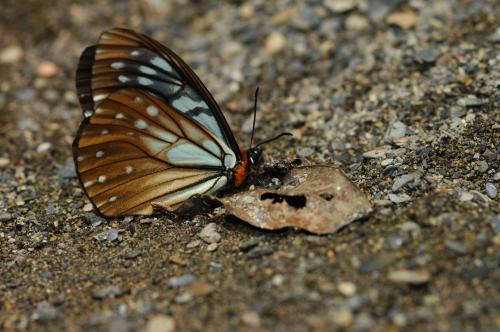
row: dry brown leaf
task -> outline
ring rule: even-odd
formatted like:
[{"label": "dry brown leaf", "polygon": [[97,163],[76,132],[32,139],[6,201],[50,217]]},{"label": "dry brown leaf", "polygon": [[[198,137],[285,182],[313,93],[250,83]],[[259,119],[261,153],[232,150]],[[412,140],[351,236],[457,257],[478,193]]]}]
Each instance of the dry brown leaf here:
[{"label": "dry brown leaf", "polygon": [[219,198],[229,213],[256,227],[264,229],[278,229],[288,227],[293,227],[303,229],[313,233],[322,234],[333,233],[343,226],[370,213],[372,209],[371,204],[365,195],[338,169],[330,165],[318,165],[295,168],[283,179],[283,185],[277,190],[258,188],[252,191],[241,192],[231,196]]}]

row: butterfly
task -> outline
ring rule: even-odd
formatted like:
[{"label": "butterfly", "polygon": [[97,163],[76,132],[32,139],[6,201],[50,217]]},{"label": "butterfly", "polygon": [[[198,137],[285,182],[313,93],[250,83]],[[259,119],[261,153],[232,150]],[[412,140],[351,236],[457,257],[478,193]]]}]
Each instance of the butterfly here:
[{"label": "butterfly", "polygon": [[[245,151],[240,148],[221,110],[210,93],[190,67],[170,49],[146,35],[122,28],[113,28],[102,33],[97,44],[86,48],[81,55],[76,74],[76,89],[84,117],[72,146],[74,160],[78,177],[86,195],[101,215],[108,217],[131,215],[151,215],[154,211],[154,206],[160,206],[169,211],[174,211],[190,198],[196,195],[211,194],[241,186],[247,177],[251,168],[259,162],[262,150],[258,147],[271,139]],[[256,108],[257,89],[255,99]]]}]

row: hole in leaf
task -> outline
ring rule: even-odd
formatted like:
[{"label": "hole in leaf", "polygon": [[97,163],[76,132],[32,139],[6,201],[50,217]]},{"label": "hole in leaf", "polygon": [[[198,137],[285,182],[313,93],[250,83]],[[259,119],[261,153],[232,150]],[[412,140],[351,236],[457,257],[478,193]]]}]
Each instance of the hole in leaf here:
[{"label": "hole in leaf", "polygon": [[306,197],[303,195],[283,195],[272,193],[265,193],[261,195],[261,200],[271,199],[273,204],[276,203],[281,203],[284,201],[290,206],[295,208],[298,209],[304,208],[306,205]]}]

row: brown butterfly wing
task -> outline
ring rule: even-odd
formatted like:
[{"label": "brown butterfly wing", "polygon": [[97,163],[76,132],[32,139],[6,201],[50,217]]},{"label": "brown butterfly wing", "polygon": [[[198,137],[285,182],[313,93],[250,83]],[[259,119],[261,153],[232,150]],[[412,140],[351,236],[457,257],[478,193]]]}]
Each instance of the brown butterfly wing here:
[{"label": "brown butterfly wing", "polygon": [[191,196],[215,192],[227,184],[227,170],[235,166],[236,157],[230,148],[219,138],[198,123],[154,95],[137,89],[123,89],[110,94],[96,106],[92,115],[83,120],[73,145],[73,151],[77,172],[86,194],[103,216],[144,215],[153,213],[153,203],[159,203],[174,209]]}]

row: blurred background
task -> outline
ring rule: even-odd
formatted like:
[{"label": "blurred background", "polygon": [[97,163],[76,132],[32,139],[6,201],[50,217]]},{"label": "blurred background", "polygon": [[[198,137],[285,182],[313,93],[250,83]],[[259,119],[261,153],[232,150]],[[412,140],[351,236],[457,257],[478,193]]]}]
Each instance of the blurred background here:
[{"label": "blurred background", "polygon": [[[152,314],[162,313],[182,330],[224,330],[264,328],[292,331],[305,326],[312,329],[349,328],[360,330],[493,328],[499,324],[498,249],[500,225],[498,201],[499,165],[500,6],[498,0],[275,0],[224,1],[152,0],[122,1],[0,0],[0,259],[0,328],[83,329],[89,328],[118,331],[140,329],[150,323]],[[265,148],[267,163],[301,157],[316,163],[331,162],[342,168],[353,181],[373,199],[376,213],[368,220],[329,237],[315,237],[295,232],[263,233],[219,217],[224,244],[213,254],[201,249],[186,248],[207,218],[181,224],[158,222],[149,228],[133,219],[105,221],[91,213],[75,177],[70,146],[82,117],[74,89],[75,69],[83,48],[95,43],[101,32],[115,26],[128,27],[152,36],[176,52],[195,70],[222,108],[242,147],[249,143],[254,89],[261,87],[256,141],[290,130],[295,138],[280,140]],[[169,277],[190,273],[214,286],[210,296],[184,302],[177,290],[167,286]],[[91,290],[104,284],[118,285],[122,292],[94,296]],[[93,238],[110,227],[117,230],[109,241]],[[124,253],[136,248],[141,253],[124,262]],[[257,242],[243,250],[240,245],[252,239]],[[247,255],[252,245],[261,251]]]}]

